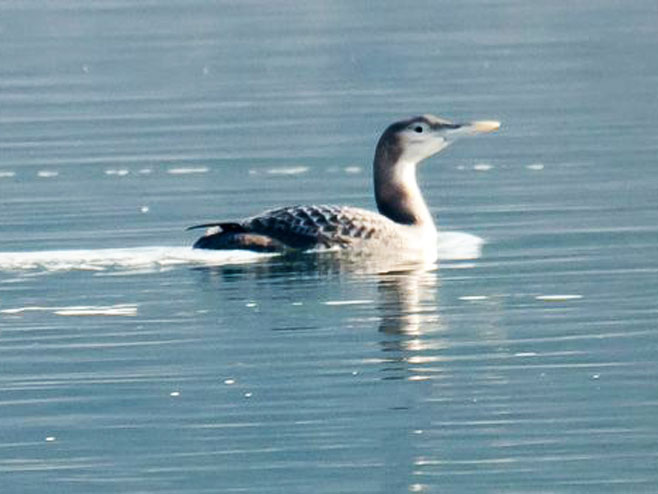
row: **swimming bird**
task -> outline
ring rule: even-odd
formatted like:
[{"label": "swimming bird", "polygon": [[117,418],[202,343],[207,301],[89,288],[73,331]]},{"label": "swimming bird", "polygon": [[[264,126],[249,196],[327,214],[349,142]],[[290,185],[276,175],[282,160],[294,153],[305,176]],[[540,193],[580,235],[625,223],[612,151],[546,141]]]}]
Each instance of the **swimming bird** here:
[{"label": "swimming bird", "polygon": [[494,131],[501,126],[498,121],[478,121],[466,123],[456,123],[428,114],[392,123],[384,132],[377,143],[373,165],[374,191],[378,212],[347,206],[325,205],[299,205],[276,208],[246,219],[233,222],[216,222],[197,225],[188,229],[207,228],[205,235],[198,239],[193,247],[203,249],[237,249],[261,252],[284,252],[297,250],[328,249],[336,248],[356,252],[393,254],[413,260],[435,261],[437,256],[437,228],[416,180],[416,168],[419,163],[441,151],[459,137]]}]

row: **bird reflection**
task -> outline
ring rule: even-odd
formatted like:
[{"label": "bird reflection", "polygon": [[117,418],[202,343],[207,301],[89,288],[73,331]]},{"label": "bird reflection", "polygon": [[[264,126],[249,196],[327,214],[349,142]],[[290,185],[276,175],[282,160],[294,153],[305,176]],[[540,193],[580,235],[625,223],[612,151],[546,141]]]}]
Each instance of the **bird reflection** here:
[{"label": "bird reflection", "polygon": [[435,360],[432,356],[423,356],[424,352],[443,346],[436,335],[444,330],[438,310],[438,276],[436,270],[417,269],[381,274],[378,284],[378,311],[380,315],[379,331],[383,333],[380,344],[385,355],[384,360],[388,364],[383,370],[386,375],[385,379],[402,379],[419,380],[426,379],[428,374],[419,371],[424,363],[429,363]]},{"label": "bird reflection", "polygon": [[378,284],[379,301],[378,299],[379,311],[381,316],[380,331],[384,333],[404,335],[416,335],[420,334],[431,325],[437,324],[439,320],[436,303],[438,282],[435,270],[418,269],[414,270],[381,273]]},{"label": "bird reflection", "polygon": [[[301,325],[292,323],[290,312],[278,310],[293,302],[295,297],[305,296],[305,304],[342,291],[341,284],[356,286],[367,294],[364,298],[375,298],[371,303],[366,301],[368,315],[365,320],[371,320],[374,313],[381,336],[379,342],[383,355],[381,359],[385,379],[423,379],[428,373],[417,373],[422,366],[435,361],[434,357],[425,354],[446,346],[438,336],[444,330],[438,309],[438,273],[436,264],[413,264],[390,257],[386,258],[345,256],[339,253],[303,254],[275,257],[255,264],[197,268],[209,283],[225,290],[231,283],[248,282],[247,286],[238,288],[243,297],[257,288],[257,297],[265,304],[279,299],[269,317],[283,319],[277,328],[285,326],[311,328],[309,322],[321,325],[321,314],[305,314],[311,318]],[[253,284],[248,281],[255,279],[259,283]]]},{"label": "bird reflection", "polygon": [[390,382],[390,400],[388,404],[390,413],[400,414],[400,420],[394,421],[394,425],[389,427],[382,444],[382,450],[386,451],[384,477],[382,481],[382,492],[389,492],[392,487],[397,492],[423,492],[423,486],[414,480],[414,459],[417,455],[423,432],[430,428],[431,420],[425,407],[419,401],[419,397],[431,392],[431,382],[424,383],[419,381],[429,381],[431,373],[437,370],[427,367],[436,360],[436,349],[447,346],[440,336],[444,329],[438,310],[438,274],[436,270],[419,268],[380,274],[378,284],[378,311],[380,315],[380,343],[383,355],[382,362],[382,379]]},{"label": "bird reflection", "polygon": [[[438,297],[439,279],[436,265],[412,265],[372,259],[359,259],[330,255],[299,255],[291,257],[274,257],[263,263],[198,269],[208,283],[228,292],[230,297],[252,297],[259,305],[271,304],[272,312],[264,317],[271,329],[277,329],[277,318],[281,318],[290,332],[300,327],[311,331],[313,324],[341,324],[358,327],[375,325],[378,331],[372,332],[369,341],[374,340],[375,346],[365,345],[357,352],[365,365],[375,365],[374,382],[386,383],[384,394],[373,393],[371,407],[396,416],[370,441],[380,441],[385,467],[382,479],[382,492],[421,492],[424,487],[415,480],[415,460],[423,454],[424,431],[431,430],[431,411],[425,404],[426,397],[432,394],[435,383],[431,377],[446,371],[436,365],[443,360],[436,354],[447,346],[446,329],[439,314]],[[353,296],[373,301],[338,309],[321,302],[347,291]],[[286,309],[301,300],[314,309],[303,311],[303,317]],[[372,347],[378,355],[372,359]],[[310,318],[300,322],[299,317]],[[336,365],[345,365],[343,360]]]}]

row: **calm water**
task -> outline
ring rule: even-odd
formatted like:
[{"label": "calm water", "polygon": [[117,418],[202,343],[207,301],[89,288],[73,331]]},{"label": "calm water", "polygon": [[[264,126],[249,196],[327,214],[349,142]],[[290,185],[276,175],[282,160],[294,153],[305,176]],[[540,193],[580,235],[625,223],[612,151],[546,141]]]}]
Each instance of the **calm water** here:
[{"label": "calm water", "polygon": [[[658,481],[658,136],[658,6],[654,0],[398,2],[295,2],[0,0],[0,476],[3,492],[350,493],[557,493],[656,492]],[[196,222],[243,217],[272,206],[302,202],[334,202],[372,208],[370,162],[378,133],[397,118],[428,112],[456,119],[499,119],[504,125],[500,133],[461,141],[421,168],[421,183],[440,226],[448,232],[438,270],[369,274],[324,258],[305,256],[291,260],[189,250],[198,233],[183,230]],[[477,237],[487,241],[478,256]]]}]

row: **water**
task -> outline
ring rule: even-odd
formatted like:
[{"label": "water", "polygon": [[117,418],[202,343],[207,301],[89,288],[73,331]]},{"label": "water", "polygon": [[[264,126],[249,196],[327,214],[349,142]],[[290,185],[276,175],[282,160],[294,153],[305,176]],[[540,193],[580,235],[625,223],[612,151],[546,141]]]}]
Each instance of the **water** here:
[{"label": "water", "polygon": [[[658,481],[657,246],[658,9],[654,1],[507,2],[293,2],[6,0],[0,3],[0,468],[3,492],[128,492],[511,493],[654,492]],[[455,119],[498,119],[504,123],[499,133],[459,142],[421,168],[421,184],[445,235],[438,269],[377,273],[312,255],[293,259],[190,250],[197,235],[184,227],[209,220],[241,218],[275,205],[318,201],[372,208],[369,163],[378,134],[394,119],[427,111]]]}]

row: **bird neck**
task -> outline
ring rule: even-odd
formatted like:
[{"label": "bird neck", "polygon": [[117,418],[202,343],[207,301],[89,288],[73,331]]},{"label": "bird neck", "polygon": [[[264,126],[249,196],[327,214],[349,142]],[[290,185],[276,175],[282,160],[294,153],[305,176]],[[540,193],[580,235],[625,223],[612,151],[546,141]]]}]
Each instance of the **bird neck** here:
[{"label": "bird neck", "polygon": [[379,144],[375,157],[374,168],[374,183],[376,203],[380,213],[397,223],[418,226],[424,226],[435,228],[432,216],[424,200],[416,179],[416,162],[404,159],[401,152],[394,148]]}]

